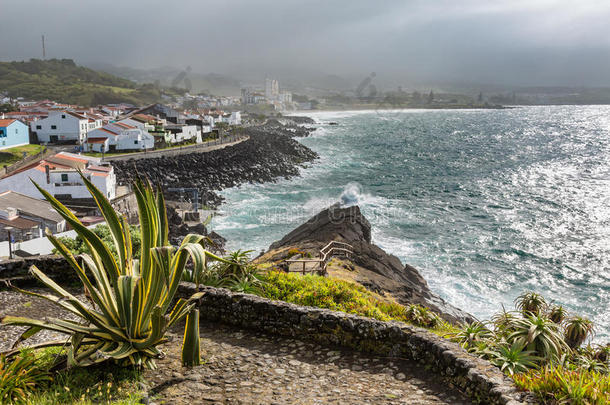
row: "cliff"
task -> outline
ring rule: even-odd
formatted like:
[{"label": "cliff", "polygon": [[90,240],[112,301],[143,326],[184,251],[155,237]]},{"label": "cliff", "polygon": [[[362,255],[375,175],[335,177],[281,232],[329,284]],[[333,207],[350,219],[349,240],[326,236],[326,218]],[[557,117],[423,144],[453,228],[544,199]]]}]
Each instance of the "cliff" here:
[{"label": "cliff", "polygon": [[288,258],[295,249],[310,253],[316,257],[321,248],[331,241],[338,241],[350,244],[353,248],[355,254],[349,259],[334,260],[328,268],[329,276],[352,280],[379,294],[391,296],[402,304],[421,304],[439,313],[444,319],[454,322],[461,322],[474,320],[471,315],[449,304],[430,290],[429,286],[418,270],[408,264],[403,265],[397,257],[387,253],[371,241],[371,224],[362,214],[358,206],[342,208],[336,205],[322,211],[289,233],[280,240],[273,243],[265,254],[256,259],[258,263],[271,262],[281,266],[284,260]]}]

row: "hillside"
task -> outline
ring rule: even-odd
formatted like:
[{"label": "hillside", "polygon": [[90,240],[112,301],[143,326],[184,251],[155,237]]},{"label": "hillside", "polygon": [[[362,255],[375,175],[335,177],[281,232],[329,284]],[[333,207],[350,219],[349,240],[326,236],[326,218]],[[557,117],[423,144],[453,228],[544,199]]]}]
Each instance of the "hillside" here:
[{"label": "hillside", "polygon": [[185,70],[174,67],[165,67],[146,69],[138,69],[126,67],[119,67],[106,63],[95,63],[89,65],[91,68],[140,83],[157,83],[163,87],[176,87],[186,89],[190,87],[193,93],[204,93],[225,96],[239,96],[240,92],[241,84],[239,80],[229,76],[215,73],[209,73],[205,74],[192,71],[188,66]]},{"label": "hillside", "polygon": [[50,99],[59,102],[88,106],[109,103],[116,103],[123,102],[135,104],[145,104],[157,101],[160,97],[159,90],[152,84],[139,85],[129,80],[117,77],[110,74],[79,66],[71,59],[52,59],[48,60],[30,59],[29,61],[15,62],[0,62],[0,92],[5,92],[12,97],[23,97],[27,99]]}]

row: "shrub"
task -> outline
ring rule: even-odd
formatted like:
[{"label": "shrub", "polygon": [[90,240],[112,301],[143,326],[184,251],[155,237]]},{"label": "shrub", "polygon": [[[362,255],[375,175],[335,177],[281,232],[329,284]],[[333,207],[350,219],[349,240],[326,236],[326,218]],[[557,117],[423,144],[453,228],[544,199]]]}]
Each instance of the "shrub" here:
[{"label": "shrub", "polygon": [[[65,237],[60,237],[58,238],[70,251],[75,256],[88,252],[88,247],[87,245],[81,236],[77,235],[75,238]],[[112,254],[116,256],[117,252],[112,238],[113,238],[112,234],[107,224],[100,224],[92,229],[94,232],[110,250]],[[132,225],[128,225],[131,238],[134,259],[139,259],[141,243],[141,235],[139,226]],[[56,248],[52,250],[54,254],[61,254]]]},{"label": "shrub", "polygon": [[[2,324],[28,326],[16,344],[45,329],[69,335],[68,364],[86,366],[112,359],[124,363],[151,368],[155,367],[154,359],[161,355],[157,346],[164,342],[166,331],[194,309],[193,301],[202,294],[196,294],[188,300],[180,299],[172,306],[177,289],[186,265],[190,258],[195,271],[201,271],[205,266],[206,258],[222,259],[206,251],[203,245],[203,236],[188,234],[178,249],[168,243],[168,225],[163,194],[154,192],[151,185],[138,180],[134,186],[138,207],[142,238],[139,261],[134,259],[130,230],[124,217],[119,217],[107,199],[91,182],[81,175],[84,182],[106,220],[117,254],[113,255],[109,246],[103,242],[97,234],[87,228],[64,206],[46,191],[37,186],[46,199],[77,233],[87,246],[88,252],[80,255],[84,266],[80,264],[64,244],[50,234],[46,235],[77,274],[85,289],[91,305],[86,304],[61,287],[33,265],[31,273],[51,290],[52,294],[41,294],[17,289],[23,293],[49,300],[79,318],[78,321],[50,318],[44,320],[7,316],[1,319]],[[199,351],[192,348],[186,348],[191,355],[185,362],[186,366],[198,362]],[[65,345],[63,340],[37,345],[46,347]],[[187,335],[183,342],[196,341]],[[198,330],[186,329],[190,333],[198,333]]]}]

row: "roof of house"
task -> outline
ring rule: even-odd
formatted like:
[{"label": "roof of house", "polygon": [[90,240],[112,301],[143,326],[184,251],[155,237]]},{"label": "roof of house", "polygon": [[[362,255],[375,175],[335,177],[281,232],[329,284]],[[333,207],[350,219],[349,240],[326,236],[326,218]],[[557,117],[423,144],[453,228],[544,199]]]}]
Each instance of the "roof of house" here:
[{"label": "roof of house", "polygon": [[32,169],[37,170],[41,172],[45,172],[47,166],[49,166],[49,170],[68,171],[82,170],[85,173],[100,176],[107,176],[111,170],[98,170],[101,159],[67,152],[61,152],[26,166],[12,173],[9,177],[22,172]]},{"label": "roof of house", "polygon": [[6,127],[16,121],[16,119],[0,119],[0,127]]},{"label": "roof of house", "polygon": [[64,112],[81,120],[88,120],[88,118],[76,112],[67,110]]},{"label": "roof of house", "polygon": [[0,194],[0,208],[13,208],[23,213],[42,218],[55,222],[60,222],[64,220],[52,207],[47,201],[34,198],[12,191],[7,191]]},{"label": "roof of house", "polygon": [[108,138],[102,138],[88,137],[86,142],[90,144],[103,144],[108,141]]},{"label": "roof of house", "polygon": [[0,224],[24,230],[29,229],[35,228],[40,224],[36,222],[19,216],[12,219],[6,219],[0,218]]}]

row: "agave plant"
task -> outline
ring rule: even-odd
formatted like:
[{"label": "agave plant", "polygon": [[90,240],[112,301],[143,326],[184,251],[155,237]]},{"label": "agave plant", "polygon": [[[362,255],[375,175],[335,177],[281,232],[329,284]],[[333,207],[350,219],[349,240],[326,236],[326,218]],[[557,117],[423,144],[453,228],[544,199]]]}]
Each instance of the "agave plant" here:
[{"label": "agave plant", "polygon": [[535,355],[533,351],[524,350],[524,346],[520,343],[515,341],[511,345],[507,344],[503,344],[497,347],[497,349],[491,353],[491,362],[497,366],[503,371],[506,372],[512,376],[516,373],[520,373],[532,368],[536,367],[541,358]]},{"label": "agave plant", "polygon": [[453,335],[453,340],[457,341],[462,347],[466,347],[475,346],[477,342],[485,341],[485,340],[493,338],[494,334],[484,323],[479,321],[476,321],[469,324],[465,324],[460,331]]},{"label": "agave plant", "polygon": [[534,292],[526,292],[518,296],[515,300],[516,308],[521,311],[524,315],[533,314],[539,314],[545,309],[547,305],[546,301],[542,295]]},{"label": "agave plant", "polygon": [[[178,249],[168,244],[168,225],[162,192],[155,192],[148,181],[137,180],[134,186],[138,207],[141,230],[141,248],[139,260],[134,259],[129,228],[126,219],[118,216],[105,196],[81,174],[82,179],[104,217],[112,235],[116,255],[112,254],[109,247],[92,231],[85,227],[69,210],[50,194],[36,185],[45,198],[76,232],[85,243],[89,253],[80,255],[82,263],[77,260],[62,242],[47,232],[47,237],[76,273],[84,287],[89,303],[84,302],[60,286],[33,265],[30,272],[52,291],[49,295],[17,289],[23,293],[49,300],[76,317],[77,321],[65,319],[47,318],[40,320],[8,315],[1,319],[2,324],[28,327],[13,346],[44,329],[69,335],[68,365],[86,366],[111,359],[134,365],[155,368],[155,359],[161,354],[158,346],[165,341],[165,332],[192,311],[201,292],[187,299],[179,299],[172,305],[185,267],[190,258],[195,271],[205,270],[207,259],[224,260],[204,250],[203,235],[187,235]],[[199,362],[199,347],[183,345],[183,359],[186,366]],[[194,328],[195,322],[188,322],[185,331],[184,343],[199,342],[193,335],[200,333]],[[31,347],[63,346],[67,342],[62,340],[42,343]]]},{"label": "agave plant", "polygon": [[523,318],[515,321],[515,331],[506,339],[510,342],[516,342],[526,347],[530,351],[534,351],[540,356],[549,361],[550,361],[560,356],[565,352],[569,350],[559,330],[559,326],[550,320],[541,315],[529,314]]},{"label": "agave plant", "polygon": [[565,327],[565,340],[569,347],[574,349],[580,346],[586,339],[594,334],[594,326],[593,322],[586,318],[577,316],[568,320]]}]

